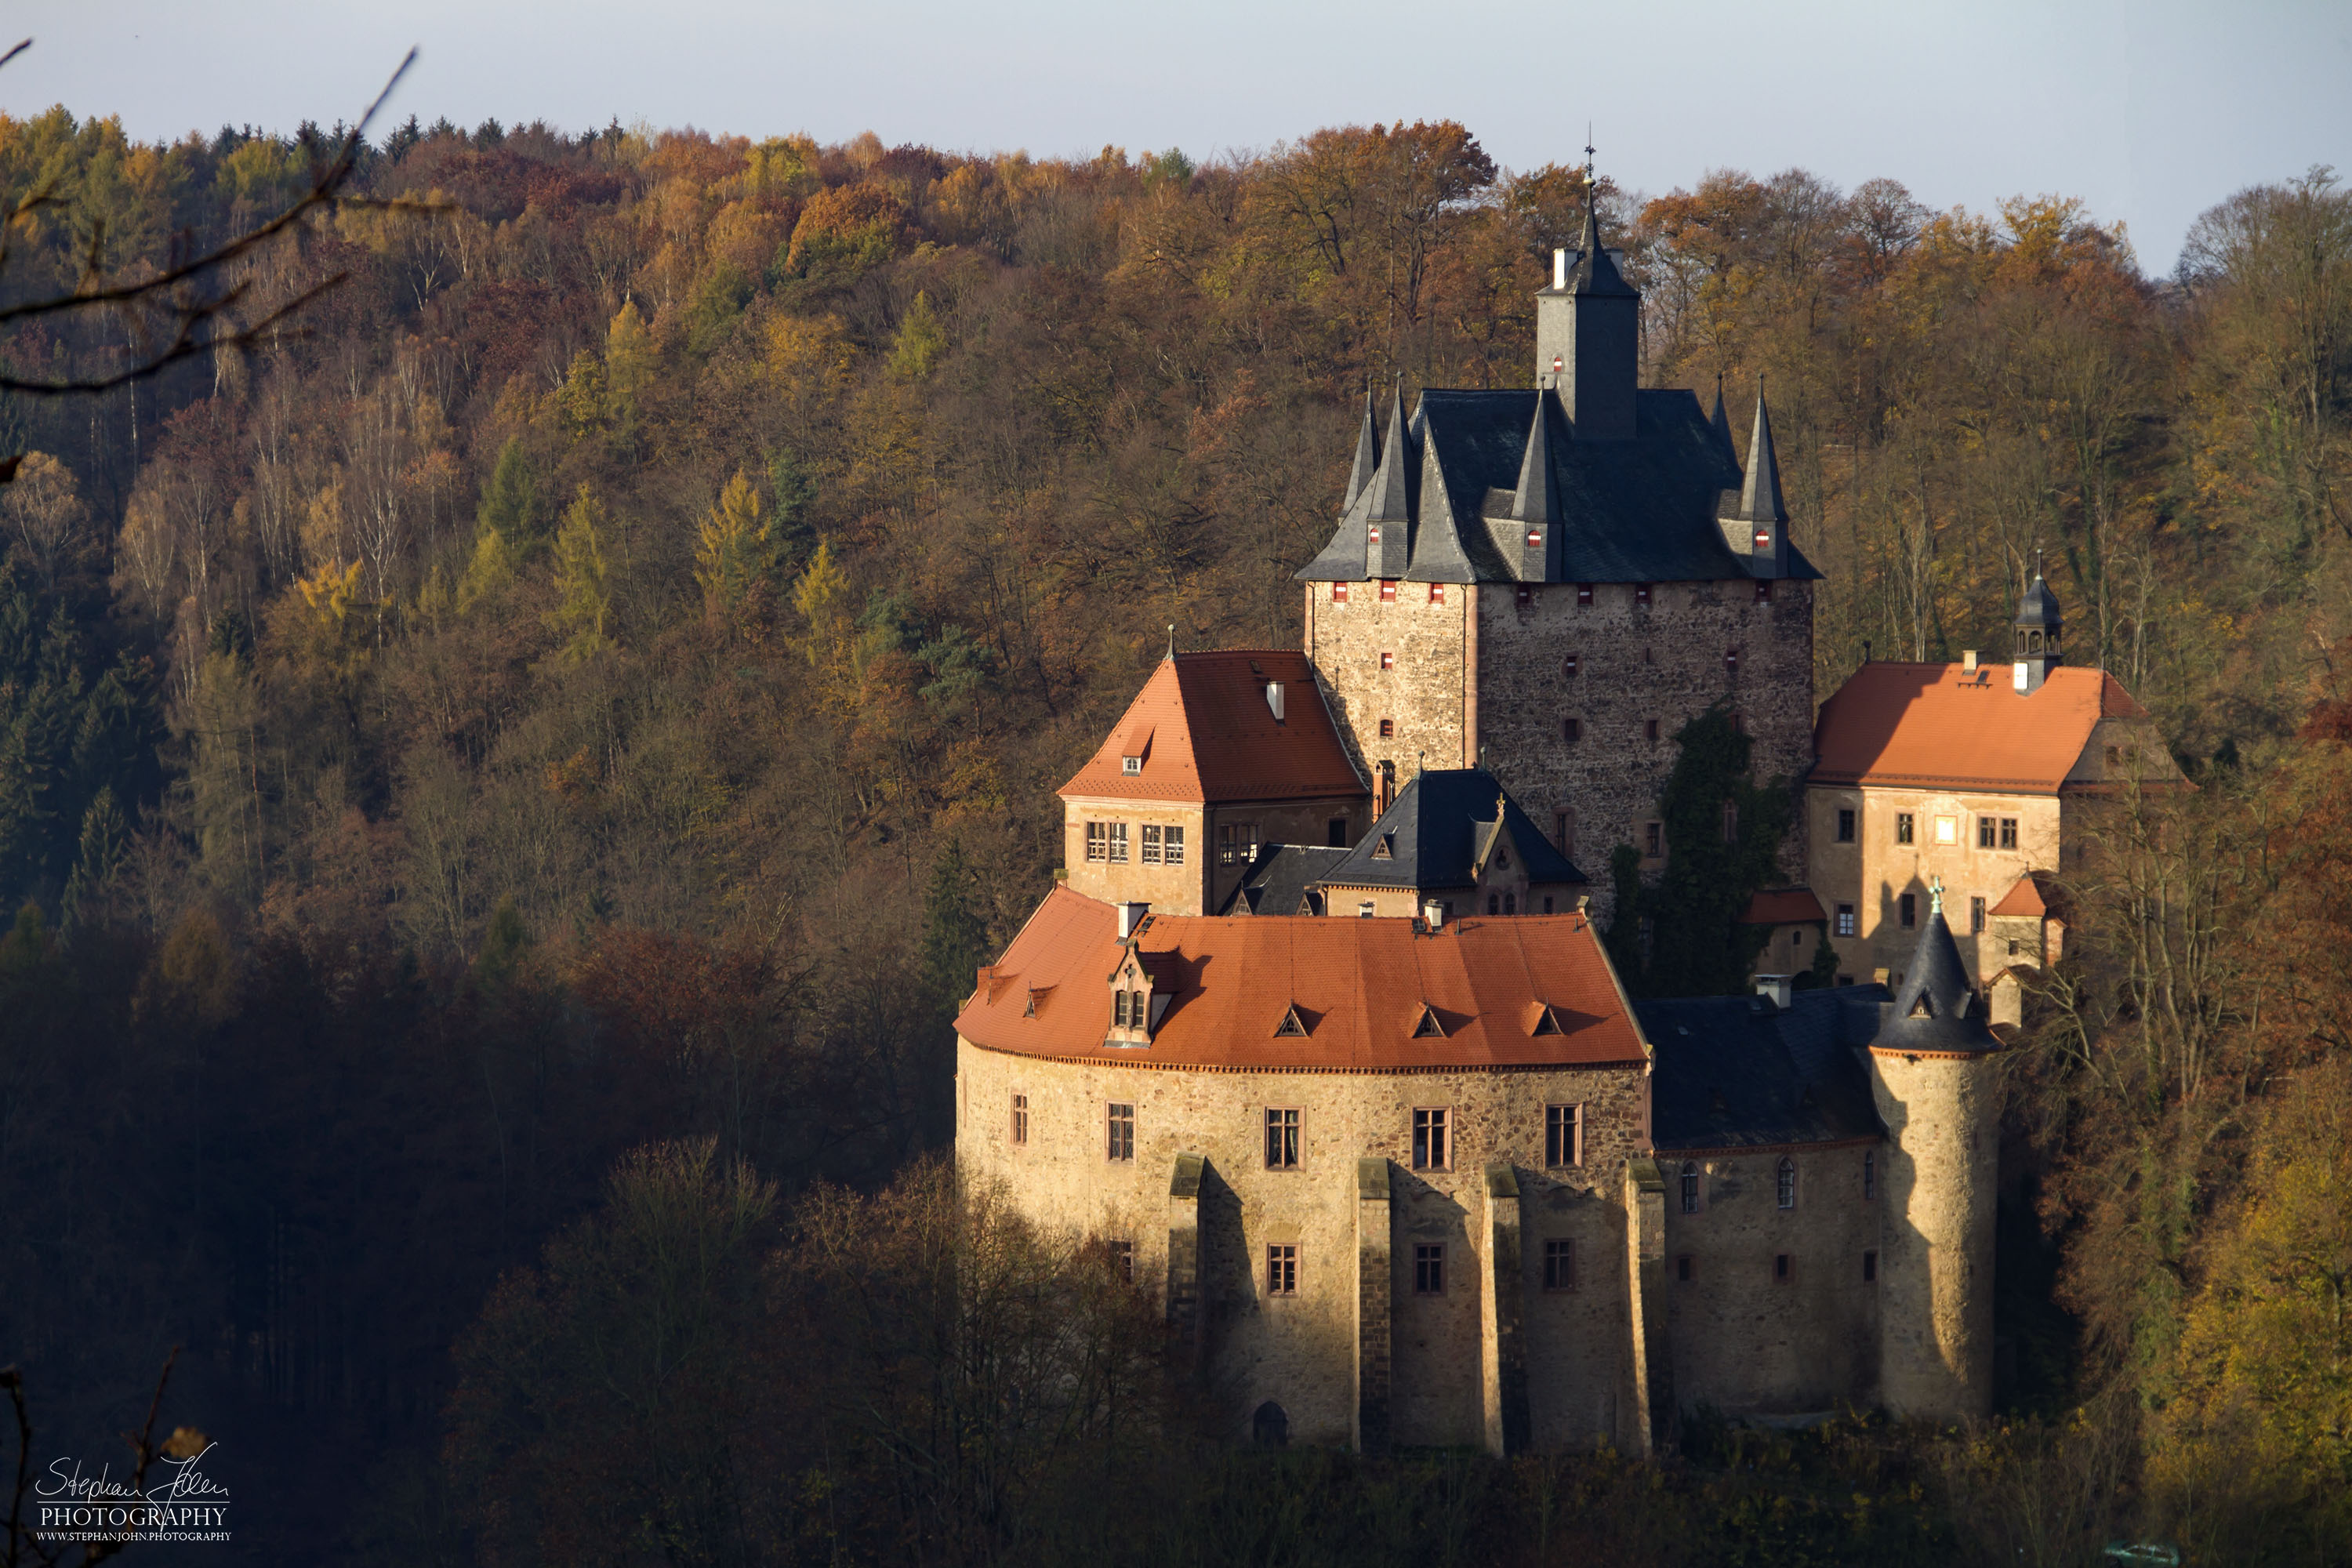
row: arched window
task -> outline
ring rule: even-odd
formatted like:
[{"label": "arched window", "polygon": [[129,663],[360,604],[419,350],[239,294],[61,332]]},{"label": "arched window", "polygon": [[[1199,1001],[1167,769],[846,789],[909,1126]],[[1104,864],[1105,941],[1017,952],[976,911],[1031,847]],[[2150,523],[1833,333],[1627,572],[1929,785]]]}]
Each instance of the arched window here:
[{"label": "arched window", "polygon": [[1490,893],[1487,899],[1487,914],[1492,915],[1499,913],[1499,899],[1497,894]]},{"label": "arched window", "polygon": [[1505,893],[1503,902],[1503,913],[1508,915],[1517,913],[1515,893]]},{"label": "arched window", "polygon": [[1783,1156],[1779,1162],[1776,1169],[1778,1205],[1781,1210],[1792,1210],[1796,1205],[1796,1168],[1790,1157]]},{"label": "arched window", "polygon": [[1700,1207],[1700,1173],[1696,1162],[1685,1162],[1681,1168],[1681,1211],[1685,1214],[1696,1214]]},{"label": "arched window", "polygon": [[1254,1444],[1261,1447],[1280,1447],[1287,1446],[1287,1414],[1279,1404],[1270,1400],[1258,1406],[1253,1415],[1252,1431]]}]

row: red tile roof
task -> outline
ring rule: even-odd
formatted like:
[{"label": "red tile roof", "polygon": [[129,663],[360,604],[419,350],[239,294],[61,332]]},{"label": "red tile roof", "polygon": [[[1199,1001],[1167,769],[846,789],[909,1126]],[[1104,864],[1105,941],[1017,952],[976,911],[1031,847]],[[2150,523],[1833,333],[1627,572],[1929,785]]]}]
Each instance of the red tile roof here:
[{"label": "red tile roof", "polygon": [[1826,921],[1828,915],[1810,888],[1760,889],[1752,896],[1750,903],[1739,918],[1738,924],[1792,924]]},{"label": "red tile roof", "polygon": [[2147,714],[2113,677],[2101,670],[2060,667],[2031,695],[2015,692],[2007,666],[1986,665],[1972,672],[1957,664],[1874,662],[1864,665],[1823,704],[1816,726],[1813,783],[1923,786],[2056,795],[2102,718],[2146,719]]},{"label": "red tile roof", "polygon": [[[1457,920],[1434,935],[1417,933],[1409,919],[1152,916],[1136,937],[1160,984],[1173,991],[1148,1049],[1105,1046],[1110,1017],[1108,979],[1118,961],[1115,908],[1059,887],[1048,895],[998,963],[989,968],[956,1021],[959,1033],[977,1046],[1026,1055],[1181,1067],[1371,1071],[1461,1068],[1641,1065],[1646,1048],[1588,921],[1574,915]],[[1276,1037],[1276,1029],[1293,1005],[1307,1026],[1306,1037]],[[1444,1036],[1412,1037],[1424,1005],[1436,1013]],[[1551,1005],[1563,1032],[1534,1036],[1541,1004]]]},{"label": "red tile roof", "polygon": [[[1367,793],[1333,725],[1307,657],[1298,651],[1243,649],[1175,654],[1160,663],[1097,752],[1057,792],[1060,795],[1209,803],[1359,795]],[[1276,721],[1265,689],[1276,681],[1284,685],[1285,717]],[[1122,758],[1141,756],[1140,773],[1124,773]]]},{"label": "red tile roof", "polygon": [[2033,874],[2030,873],[2020,878],[2016,884],[1988,912],[1993,916],[2044,917],[2050,912],[2050,902],[2045,897]]}]

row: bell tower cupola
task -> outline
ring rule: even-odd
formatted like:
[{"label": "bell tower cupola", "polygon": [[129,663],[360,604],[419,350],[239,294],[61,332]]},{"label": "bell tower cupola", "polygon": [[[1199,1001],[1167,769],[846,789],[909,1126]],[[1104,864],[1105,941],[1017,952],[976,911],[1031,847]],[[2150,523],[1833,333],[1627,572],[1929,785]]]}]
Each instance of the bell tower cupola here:
[{"label": "bell tower cupola", "polygon": [[1555,390],[1578,441],[1629,441],[1634,438],[1640,295],[1621,274],[1615,254],[1601,246],[1595,202],[1589,200],[1579,249],[1555,251],[1552,286],[1537,293],[1538,385]]},{"label": "bell tower cupola", "polygon": [[2029,694],[2042,688],[2050,670],[2062,663],[2062,616],[2057,599],[2044,580],[2038,551],[2034,575],[2021,600],[2014,626],[2013,687],[2019,694]]}]

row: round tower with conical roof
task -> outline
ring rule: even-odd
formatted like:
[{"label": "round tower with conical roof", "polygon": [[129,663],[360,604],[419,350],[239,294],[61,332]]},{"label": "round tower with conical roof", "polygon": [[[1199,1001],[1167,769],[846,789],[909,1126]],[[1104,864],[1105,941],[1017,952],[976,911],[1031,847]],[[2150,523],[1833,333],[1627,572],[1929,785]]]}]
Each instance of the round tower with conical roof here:
[{"label": "round tower with conical roof", "polygon": [[1994,1354],[1992,1316],[2000,1043],[1990,1030],[1943,914],[1939,882],[1920,940],[1865,1054],[1877,1108],[1887,1131],[1879,1268],[1880,1396],[1887,1410],[1899,1416],[1948,1422],[1982,1418],[1992,1407]]}]

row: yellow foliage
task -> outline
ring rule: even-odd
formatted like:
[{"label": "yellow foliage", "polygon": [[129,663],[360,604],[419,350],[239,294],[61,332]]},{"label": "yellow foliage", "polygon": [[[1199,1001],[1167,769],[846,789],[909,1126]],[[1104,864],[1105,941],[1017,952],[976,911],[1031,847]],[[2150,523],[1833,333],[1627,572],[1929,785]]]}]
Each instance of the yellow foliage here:
[{"label": "yellow foliage", "polygon": [[705,595],[706,609],[714,623],[730,630],[751,630],[756,626],[766,595],[767,580],[773,566],[774,543],[771,523],[763,518],[760,497],[746,473],[739,468],[726,486],[719,500],[699,526],[694,574]]}]

